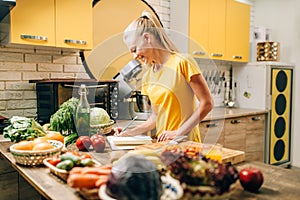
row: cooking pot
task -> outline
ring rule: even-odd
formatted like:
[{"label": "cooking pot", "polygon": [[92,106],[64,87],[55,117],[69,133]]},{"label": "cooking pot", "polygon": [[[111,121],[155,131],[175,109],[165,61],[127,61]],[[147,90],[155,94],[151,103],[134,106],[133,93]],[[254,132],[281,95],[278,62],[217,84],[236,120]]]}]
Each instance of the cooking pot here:
[{"label": "cooking pot", "polygon": [[140,112],[144,112],[148,113],[151,112],[151,103],[149,97],[146,95],[142,95],[140,91],[137,91],[133,92],[132,98],[136,100],[132,102],[135,102],[136,107],[135,108],[136,111]]}]

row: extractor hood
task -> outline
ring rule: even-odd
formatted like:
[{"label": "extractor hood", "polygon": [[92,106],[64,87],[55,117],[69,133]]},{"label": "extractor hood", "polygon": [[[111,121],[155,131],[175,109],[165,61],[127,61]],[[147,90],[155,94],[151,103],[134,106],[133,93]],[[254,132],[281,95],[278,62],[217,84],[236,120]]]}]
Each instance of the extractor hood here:
[{"label": "extractor hood", "polygon": [[5,16],[9,14],[10,10],[16,5],[16,0],[0,0],[0,21],[2,21]]}]

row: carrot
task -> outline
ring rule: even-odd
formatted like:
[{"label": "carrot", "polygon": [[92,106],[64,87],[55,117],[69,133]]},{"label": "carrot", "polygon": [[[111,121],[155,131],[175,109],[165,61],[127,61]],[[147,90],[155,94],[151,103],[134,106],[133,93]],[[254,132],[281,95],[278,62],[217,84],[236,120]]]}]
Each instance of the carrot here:
[{"label": "carrot", "polygon": [[101,188],[99,187],[106,183],[108,179],[108,175],[101,175],[100,177],[99,175],[99,179],[95,182],[97,183],[95,184],[97,188]]},{"label": "carrot", "polygon": [[68,176],[67,183],[70,187],[77,188],[85,188],[89,189],[96,188],[96,183],[99,179],[99,176],[94,174],[72,174]]},{"label": "carrot", "polygon": [[82,170],[82,174],[90,174],[103,175],[107,175],[111,173],[111,169],[98,167],[84,167]]},{"label": "carrot", "polygon": [[112,165],[103,165],[99,167],[102,169],[112,169]]},{"label": "carrot", "polygon": [[83,167],[74,167],[70,170],[69,174],[81,174],[83,169]]}]

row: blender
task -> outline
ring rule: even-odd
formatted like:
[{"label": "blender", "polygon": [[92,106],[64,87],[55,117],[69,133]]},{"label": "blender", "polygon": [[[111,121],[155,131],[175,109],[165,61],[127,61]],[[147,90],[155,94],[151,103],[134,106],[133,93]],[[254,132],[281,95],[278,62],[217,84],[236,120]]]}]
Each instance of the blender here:
[{"label": "blender", "polygon": [[119,85],[118,108],[118,112],[119,114],[118,119],[122,120],[132,119],[137,117],[137,120],[147,120],[151,113],[151,103],[147,95],[142,95],[140,90],[141,86],[141,79],[143,68],[140,62],[136,60],[131,60],[126,64],[114,78],[115,80],[119,81]]}]

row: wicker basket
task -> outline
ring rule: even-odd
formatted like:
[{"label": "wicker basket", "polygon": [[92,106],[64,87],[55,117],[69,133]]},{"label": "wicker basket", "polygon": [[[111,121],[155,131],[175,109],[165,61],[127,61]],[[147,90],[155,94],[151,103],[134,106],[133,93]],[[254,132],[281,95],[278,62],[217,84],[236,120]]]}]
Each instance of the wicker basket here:
[{"label": "wicker basket", "polygon": [[103,124],[94,125],[90,125],[91,129],[91,133],[94,134],[106,134],[104,135],[111,133],[114,122],[115,124],[114,120],[110,120],[110,122]]},{"label": "wicker basket", "polygon": [[[62,169],[60,169],[56,167],[49,163],[49,160],[52,158],[47,158],[43,160],[44,165],[48,167],[49,168],[51,173],[52,173],[64,181],[67,182],[67,180],[69,175],[69,171]],[[93,161],[94,163],[93,167],[100,166],[101,166],[101,165],[98,161],[94,160]]]},{"label": "wicker basket", "polygon": [[63,147],[63,143],[59,141],[53,140],[48,140],[54,147],[53,149],[45,150],[34,151],[32,150],[18,150],[14,149],[14,148],[16,144],[11,145],[10,147],[10,151],[14,157],[17,163],[24,165],[31,166],[39,165],[43,164],[43,160],[50,157],[60,154]]}]

